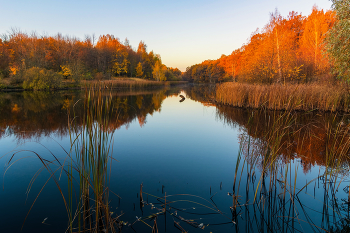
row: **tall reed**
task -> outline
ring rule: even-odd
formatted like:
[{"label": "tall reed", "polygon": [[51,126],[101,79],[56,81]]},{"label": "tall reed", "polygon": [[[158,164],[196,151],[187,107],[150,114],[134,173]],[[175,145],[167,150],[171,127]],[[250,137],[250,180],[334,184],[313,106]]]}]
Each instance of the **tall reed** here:
[{"label": "tall reed", "polygon": [[[113,219],[109,210],[109,186],[110,178],[109,173],[112,165],[113,135],[113,131],[109,131],[108,128],[113,111],[112,97],[110,93],[106,93],[100,89],[91,89],[86,92],[83,116],[79,116],[73,115],[69,122],[71,146],[70,159],[70,165],[68,169],[70,206],[72,210],[70,218],[70,225],[69,229],[72,233],[76,228],[78,232],[115,232],[116,219]],[[79,186],[78,190],[79,194],[78,198],[75,202],[77,206],[75,212],[73,212],[74,180],[79,180]],[[83,122],[81,126],[75,123],[76,117],[83,117]],[[77,173],[78,178],[74,177]]]},{"label": "tall reed", "polygon": [[318,84],[292,84],[282,85],[278,84],[268,85],[263,85],[239,83],[225,83],[217,86],[216,93],[216,100],[218,103],[240,107],[259,108],[263,108],[275,110],[286,110],[290,109],[301,110],[311,110],[318,109],[324,111],[328,111],[335,112],[337,111],[350,112],[350,99],[347,87],[340,85],[329,86]]},{"label": "tall reed", "polygon": [[[349,173],[349,166],[343,166],[348,162],[350,149],[349,125],[344,124],[344,121],[331,121],[325,125],[327,141],[325,147],[325,172],[303,184],[297,183],[298,165],[293,166],[290,161],[294,158],[294,154],[289,154],[289,160],[286,154],[282,155],[291,144],[285,138],[298,136],[301,130],[295,130],[296,119],[294,111],[275,112],[276,116],[264,118],[269,126],[262,133],[260,128],[250,123],[257,118],[263,118],[265,110],[254,110],[248,122],[248,127],[241,136],[241,144],[236,166],[232,196],[234,204],[231,208],[233,221],[240,222],[239,214],[243,212],[247,222],[245,231],[276,232],[293,232],[303,229],[302,223],[306,223],[315,231],[325,231],[331,227],[330,216],[334,219],[341,219],[345,217],[338,208],[341,204],[336,195],[339,187],[344,186],[344,174]],[[321,189],[324,193],[323,200],[314,200],[322,203],[322,219],[321,224],[313,222],[313,218],[305,209],[311,208],[302,201],[301,194],[305,192],[310,196],[315,196],[317,182],[322,184]],[[301,146],[309,146],[302,144],[305,138],[301,137],[297,143]],[[242,182],[245,190],[240,190]],[[240,223],[236,225],[238,232]],[[310,137],[318,136],[311,133]]]}]

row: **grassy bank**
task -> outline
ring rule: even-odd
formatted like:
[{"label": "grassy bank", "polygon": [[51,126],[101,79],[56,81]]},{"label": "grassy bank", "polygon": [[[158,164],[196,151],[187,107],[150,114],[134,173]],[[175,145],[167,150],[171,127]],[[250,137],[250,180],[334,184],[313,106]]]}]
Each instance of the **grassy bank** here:
[{"label": "grassy bank", "polygon": [[28,90],[32,89],[35,90],[54,89],[58,90],[63,89],[88,89],[92,87],[102,87],[106,89],[133,89],[131,90],[139,89],[159,87],[184,84],[189,83],[186,81],[156,81],[148,80],[137,78],[128,78],[126,77],[118,78],[115,77],[109,80],[82,80],[78,81],[66,79],[61,81],[60,83],[53,87],[46,85],[35,86],[31,88],[23,86],[23,82],[14,82],[8,79],[8,80],[4,79],[0,81],[0,91],[15,91]]},{"label": "grassy bank", "polygon": [[347,87],[339,84],[335,85],[315,84],[292,84],[282,85],[278,84],[268,85],[261,85],[238,83],[225,83],[217,86],[215,100],[219,103],[232,106],[254,108],[264,108],[274,110],[285,110],[289,109],[302,110],[312,110],[317,109],[323,111],[329,111],[334,112],[339,111],[350,112],[349,101],[349,94]]},{"label": "grassy bank", "polygon": [[80,86],[84,88],[87,88],[101,85],[106,88],[111,89],[127,88],[132,89],[146,88],[163,86],[167,86],[187,83],[187,81],[154,81],[137,78],[114,78],[111,80],[95,81],[82,81]]}]

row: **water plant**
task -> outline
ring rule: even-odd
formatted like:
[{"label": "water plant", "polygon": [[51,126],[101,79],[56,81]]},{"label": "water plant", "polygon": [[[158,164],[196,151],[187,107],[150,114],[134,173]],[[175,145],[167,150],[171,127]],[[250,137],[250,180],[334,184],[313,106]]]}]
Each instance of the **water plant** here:
[{"label": "water plant", "polygon": [[293,84],[283,85],[279,84],[265,85],[250,84],[229,82],[231,83],[224,83],[217,86],[215,101],[221,104],[229,105],[238,107],[259,108],[264,108],[274,110],[291,110],[289,109],[309,111],[317,109],[322,111],[341,112],[349,112],[349,97],[346,85],[339,84],[335,85],[315,84]]},{"label": "water plant", "polygon": [[[90,89],[86,94],[84,101],[84,111],[83,116],[77,116],[73,113],[73,116],[69,119],[69,124],[71,147],[69,154],[69,164],[67,169],[69,182],[68,183],[70,214],[69,218],[70,222],[69,229],[72,233],[75,228],[80,232],[114,232],[117,223],[109,209],[109,198],[110,192],[108,183],[110,182],[110,171],[113,159],[112,155],[113,147],[113,135],[114,131],[108,128],[111,115],[115,114],[112,102],[112,97],[111,93],[107,93],[100,89]],[[75,124],[77,117],[83,117],[82,125]],[[75,194],[74,181],[78,181],[78,190]],[[75,212],[73,206],[74,202],[76,205]],[[75,195],[76,200],[72,200]]]},{"label": "water plant", "polygon": [[[231,193],[233,201],[231,209],[233,221],[239,222],[242,214],[247,224],[236,224],[236,232],[246,231],[273,232],[293,232],[304,231],[309,228],[314,231],[319,232],[327,231],[334,224],[344,218],[344,213],[340,207],[348,202],[348,199],[342,201],[338,200],[337,190],[346,185],[345,177],[349,171],[348,163],[350,147],[350,139],[348,135],[349,126],[343,122],[347,119],[343,117],[339,120],[335,117],[324,124],[326,141],[324,151],[324,172],[301,185],[298,176],[299,165],[293,162],[295,154],[285,152],[294,146],[291,139],[298,138],[296,142],[299,148],[310,146],[305,142],[307,135],[311,138],[319,137],[319,135],[301,133],[303,129],[299,128],[296,119],[296,115],[293,110],[277,112],[273,112],[274,116],[268,118],[265,109],[251,111],[251,115],[247,123],[247,127],[240,137],[240,149],[236,164],[233,188]],[[312,208],[303,200],[302,195],[310,196],[314,201],[322,206],[322,210],[319,215],[316,209]],[[267,125],[262,133],[260,127],[251,123],[262,117]],[[310,214],[310,207],[312,212],[317,213],[322,219],[321,221]],[[240,190],[242,183],[245,190]],[[316,195],[316,183],[318,186]],[[343,191],[349,192],[347,188]]]}]

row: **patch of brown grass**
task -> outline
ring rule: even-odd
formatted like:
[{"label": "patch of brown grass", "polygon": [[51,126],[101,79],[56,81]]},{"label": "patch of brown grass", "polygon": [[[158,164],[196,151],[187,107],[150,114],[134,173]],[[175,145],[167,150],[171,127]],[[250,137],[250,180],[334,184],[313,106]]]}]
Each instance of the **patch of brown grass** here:
[{"label": "patch of brown grass", "polygon": [[263,108],[275,110],[287,110],[291,109],[300,110],[312,110],[316,109],[324,111],[329,111],[333,112],[340,111],[349,112],[349,94],[346,87],[340,84],[334,85],[312,84],[289,84],[283,85],[279,84],[267,85],[263,85],[239,83],[231,83],[218,84],[216,91],[216,101],[220,103],[239,107],[258,108]]},{"label": "patch of brown grass", "polygon": [[112,89],[115,88],[131,88],[129,89],[145,88],[149,87],[166,86],[176,84],[181,84],[188,83],[185,81],[154,81],[137,78],[114,78],[111,80],[95,81],[82,81],[82,83],[81,83],[83,87],[90,87],[101,86],[104,88]]}]

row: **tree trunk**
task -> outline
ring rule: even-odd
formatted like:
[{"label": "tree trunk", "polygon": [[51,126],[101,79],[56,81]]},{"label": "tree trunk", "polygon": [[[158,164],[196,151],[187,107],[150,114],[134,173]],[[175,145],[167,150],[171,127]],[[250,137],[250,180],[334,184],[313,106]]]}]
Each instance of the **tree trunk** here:
[{"label": "tree trunk", "polygon": [[[277,27],[275,31],[276,39],[277,54],[278,64],[278,69],[279,75],[278,82],[281,82],[282,80],[281,64],[280,60],[280,56],[279,43],[278,36]],[[285,85],[285,82],[284,83]]]},{"label": "tree trunk", "polygon": [[317,55],[318,43],[318,39],[317,24],[315,19],[314,23],[315,31],[315,45],[314,60],[314,75],[316,75],[317,69]]}]

